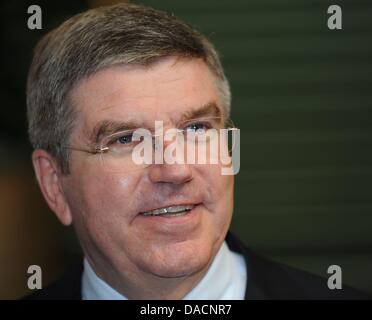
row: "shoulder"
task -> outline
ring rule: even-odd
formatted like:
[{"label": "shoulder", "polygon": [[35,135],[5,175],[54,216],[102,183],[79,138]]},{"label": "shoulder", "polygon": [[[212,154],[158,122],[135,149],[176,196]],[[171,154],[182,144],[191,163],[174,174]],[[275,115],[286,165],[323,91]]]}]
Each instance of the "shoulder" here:
[{"label": "shoulder", "polygon": [[83,262],[81,261],[75,265],[67,271],[65,275],[54,283],[42,289],[34,291],[33,293],[23,298],[22,300],[81,300],[81,282],[83,270]]},{"label": "shoulder", "polygon": [[247,268],[247,273],[248,277],[246,293],[246,299],[371,299],[368,295],[348,286],[344,286],[339,290],[332,290],[327,287],[327,279],[296,268],[272,261],[257,254],[247,247],[233,234],[228,233],[226,240],[230,249],[244,256]]}]

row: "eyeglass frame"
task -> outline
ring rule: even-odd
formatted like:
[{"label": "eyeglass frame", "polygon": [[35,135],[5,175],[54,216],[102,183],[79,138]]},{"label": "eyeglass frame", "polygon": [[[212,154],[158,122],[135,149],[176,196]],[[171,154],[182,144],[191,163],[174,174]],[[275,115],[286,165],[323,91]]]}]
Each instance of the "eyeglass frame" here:
[{"label": "eyeglass frame", "polygon": [[[110,147],[106,145],[102,144],[101,145],[97,145],[94,149],[90,149],[82,148],[71,146],[65,146],[64,148],[75,151],[78,151],[88,153],[94,155],[100,154],[104,154],[110,152]],[[118,135],[118,136],[123,133],[125,132],[132,133],[139,129],[138,127],[137,129],[125,130],[116,132],[108,135],[102,138],[101,140],[106,140],[113,136]],[[207,117],[203,118],[198,118],[186,120],[180,123],[188,123],[194,121],[199,122],[204,120],[213,119],[223,119],[223,117]],[[217,130],[225,129],[223,130],[234,131],[239,130],[239,128],[235,127],[234,123],[233,122],[230,118],[226,118],[224,122],[225,124],[228,122],[232,124],[232,127],[228,127],[226,128],[224,127]],[[163,135],[164,137],[164,133],[162,134],[157,134],[159,135],[152,134],[151,133],[152,141],[158,137]],[[188,129],[180,129],[174,128],[177,129],[177,134],[185,132]]]}]

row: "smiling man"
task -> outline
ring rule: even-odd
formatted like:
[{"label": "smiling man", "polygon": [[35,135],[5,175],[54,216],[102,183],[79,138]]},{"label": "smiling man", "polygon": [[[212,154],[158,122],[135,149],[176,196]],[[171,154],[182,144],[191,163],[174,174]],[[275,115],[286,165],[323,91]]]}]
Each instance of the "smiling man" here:
[{"label": "smiling man", "polygon": [[[74,223],[88,262],[100,277],[113,285],[115,289],[130,298],[181,298],[200,281],[224,240],[231,219],[233,194],[233,176],[222,175],[217,165],[155,164],[138,170],[125,168],[128,158],[119,159],[123,168],[122,172],[111,172],[111,159],[105,160],[111,155],[97,155],[73,151],[70,157],[69,174],[58,179],[63,195],[48,192],[48,185],[43,193],[61,221],[66,224]],[[191,59],[168,57],[154,63],[149,67],[128,66],[118,65],[106,68],[82,80],[71,92],[71,99],[76,107],[77,123],[70,136],[69,145],[82,148],[94,143],[88,139],[96,124],[105,121],[121,120],[136,123],[138,128],[150,127],[157,118],[172,126],[179,125],[181,116],[213,101],[217,105],[221,105],[212,74],[204,62],[198,59]],[[45,151],[39,150],[33,156],[36,170],[41,177],[51,168]],[[150,215],[152,211],[164,208],[170,209],[176,207],[185,214]]]},{"label": "smiling man", "polygon": [[[339,297],[340,293],[327,289],[326,280],[266,260],[255,255],[228,232],[233,212],[233,194],[234,176],[221,174],[222,163],[191,163],[187,162],[136,164],[131,156],[135,142],[133,131],[141,128],[153,133],[155,122],[161,122],[165,130],[175,128],[187,138],[201,132],[226,129],[230,112],[230,93],[228,83],[213,45],[206,38],[172,16],[146,7],[123,4],[88,11],[72,18],[42,38],[36,48],[28,79],[27,97],[30,140],[34,148],[32,159],[37,179],[44,198],[63,225],[73,225],[85,256],[82,265],[55,284],[34,294],[32,299],[214,299],[316,298]],[[161,141],[165,147],[171,142],[165,139]],[[152,135],[150,139],[159,139],[158,135]]]}]

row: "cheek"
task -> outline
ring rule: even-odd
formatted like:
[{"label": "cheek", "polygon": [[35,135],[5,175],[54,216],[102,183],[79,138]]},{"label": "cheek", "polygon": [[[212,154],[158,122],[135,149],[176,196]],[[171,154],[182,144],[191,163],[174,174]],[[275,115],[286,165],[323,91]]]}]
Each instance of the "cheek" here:
[{"label": "cheek", "polygon": [[70,189],[75,191],[70,197],[71,208],[75,226],[80,238],[85,245],[89,247],[93,246],[98,247],[100,251],[109,252],[117,247],[116,243],[124,243],[124,241],[131,233],[130,224],[136,209],[136,204],[132,196],[137,185],[135,177],[123,177],[112,175],[87,175],[75,180]]},{"label": "cheek", "polygon": [[205,204],[208,210],[211,213],[212,223],[218,225],[219,229],[224,227],[230,222],[233,210],[233,198],[234,176],[221,174],[221,167],[217,165],[205,165],[199,167],[199,173],[207,192],[208,197]]},{"label": "cheek", "polygon": [[216,180],[216,185],[218,185],[216,197],[217,198],[216,205],[216,210],[218,211],[220,218],[220,222],[224,228],[229,225],[232,217],[233,209],[233,185],[234,181],[232,176],[224,176],[220,175],[218,182]]},{"label": "cheek", "polygon": [[98,221],[101,223],[106,223],[117,222],[118,218],[123,219],[132,215],[131,209],[135,209],[132,203],[134,190],[136,186],[136,181],[135,177],[123,177],[118,175],[90,174],[84,174],[75,179],[71,182],[70,187],[71,192],[69,192],[72,201],[69,201],[73,206],[72,210],[74,215],[80,215],[93,221],[88,222]]},{"label": "cheek", "polygon": [[210,200],[220,205],[224,202],[231,202],[231,198],[233,190],[234,180],[234,176],[230,175],[221,175],[221,165],[202,165],[198,167],[201,178],[204,182],[204,184],[207,189],[210,196]]}]

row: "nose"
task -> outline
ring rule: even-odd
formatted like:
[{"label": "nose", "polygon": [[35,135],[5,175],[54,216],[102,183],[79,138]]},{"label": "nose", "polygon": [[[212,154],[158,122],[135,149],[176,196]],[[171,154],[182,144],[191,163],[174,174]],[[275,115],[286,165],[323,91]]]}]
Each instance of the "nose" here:
[{"label": "nose", "polygon": [[[193,175],[192,168],[189,164],[186,163],[186,159],[180,159],[184,156],[177,155],[177,159],[180,160],[175,163],[170,163],[172,164],[167,163],[166,159],[164,158],[162,164],[152,164],[149,168],[149,175],[150,181],[155,183],[160,182],[166,183],[181,184],[185,183],[191,180]],[[167,148],[167,145],[171,143],[164,141],[164,148]]]},{"label": "nose", "polygon": [[188,182],[192,180],[192,170],[189,164],[169,164],[163,163],[165,164],[154,164],[149,167],[149,177],[152,182],[156,183],[167,182],[165,183],[182,184]]}]

